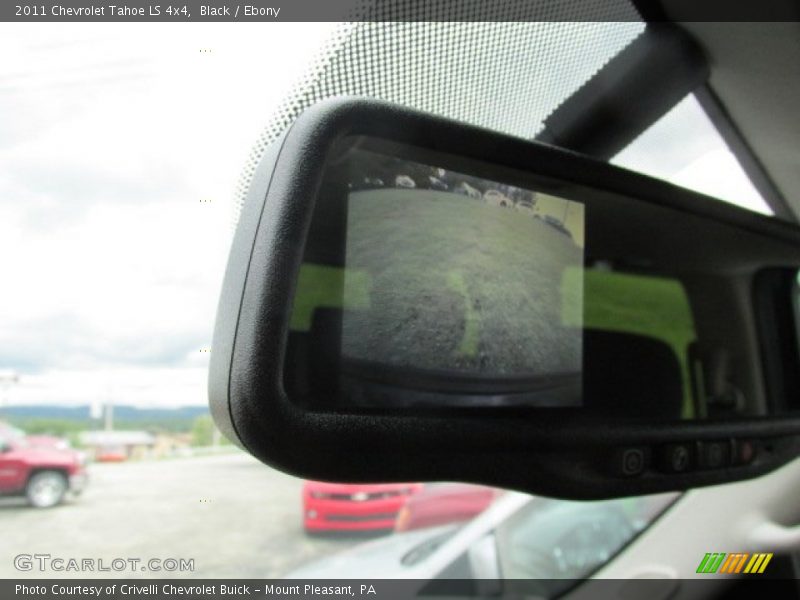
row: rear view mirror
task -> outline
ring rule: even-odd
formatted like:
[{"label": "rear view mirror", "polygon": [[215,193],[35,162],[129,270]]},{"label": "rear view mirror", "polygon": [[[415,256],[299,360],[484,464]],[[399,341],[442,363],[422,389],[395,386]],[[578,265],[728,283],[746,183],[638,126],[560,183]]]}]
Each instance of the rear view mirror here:
[{"label": "rear view mirror", "polygon": [[738,209],[681,188],[564,151],[377,102],[351,99],[327,101],[307,111],[265,155],[253,178],[231,252],[214,337],[209,387],[212,412],[225,434],[265,462],[303,477],[342,481],[463,480],[565,497],[592,498],[673,490],[752,477],[777,467],[798,454],[797,381],[797,343],[790,291],[800,262],[800,229]]}]

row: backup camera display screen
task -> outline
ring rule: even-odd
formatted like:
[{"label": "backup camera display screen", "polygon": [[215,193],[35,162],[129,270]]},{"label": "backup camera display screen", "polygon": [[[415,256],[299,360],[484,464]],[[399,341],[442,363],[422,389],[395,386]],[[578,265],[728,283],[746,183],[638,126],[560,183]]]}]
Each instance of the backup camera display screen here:
[{"label": "backup camera display screen", "polygon": [[373,139],[347,138],[330,153],[313,214],[294,295],[284,374],[289,396],[313,408],[493,407],[498,406],[583,407],[583,309],[585,217],[584,204],[541,189],[526,174],[452,156]]},{"label": "backup camera display screen", "polygon": [[[347,173],[347,207],[341,335],[341,359],[402,372],[437,375],[457,384],[458,380],[515,384],[519,390],[558,386],[559,377],[574,383],[582,368],[582,343],[584,207],[581,203],[431,165],[362,150],[352,150],[343,167]],[[538,393],[539,404],[580,404],[580,394],[573,400]]]}]

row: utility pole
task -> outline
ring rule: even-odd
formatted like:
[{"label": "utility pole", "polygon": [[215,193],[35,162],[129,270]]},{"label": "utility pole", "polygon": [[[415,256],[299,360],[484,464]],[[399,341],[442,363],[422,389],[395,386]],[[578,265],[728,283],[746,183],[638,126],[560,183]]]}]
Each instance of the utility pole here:
[{"label": "utility pole", "polygon": [[9,391],[11,387],[19,382],[19,376],[14,370],[9,370],[7,371],[0,371],[0,390],[2,390],[0,394],[0,415],[3,409],[9,404]]},{"label": "utility pole", "polygon": [[107,399],[105,407],[104,417],[104,429],[107,431],[113,431],[113,408],[112,389],[109,384],[107,392]]}]

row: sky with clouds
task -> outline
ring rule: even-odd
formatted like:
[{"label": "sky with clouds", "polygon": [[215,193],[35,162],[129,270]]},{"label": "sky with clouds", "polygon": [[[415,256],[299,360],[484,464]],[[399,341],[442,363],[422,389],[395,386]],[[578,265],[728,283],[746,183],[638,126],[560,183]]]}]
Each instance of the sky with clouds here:
[{"label": "sky with clouds", "polygon": [[[0,24],[0,33],[0,133],[0,403],[86,404],[107,401],[148,406],[206,404],[206,368],[217,298],[232,233],[232,193],[241,168],[262,127],[337,26],[329,23],[97,24]],[[618,163],[720,195],[760,211],[766,208],[691,98],[617,159]],[[15,385],[1,384],[10,372],[20,375]]]},{"label": "sky with clouds", "polygon": [[19,383],[3,391],[7,402],[88,403],[110,396],[120,403],[176,405],[205,403],[206,368],[216,304],[232,230],[232,191],[252,144],[275,108],[331,33],[334,24],[100,24],[78,25],[0,24],[0,52],[7,58],[0,65],[0,326],[0,371],[19,373]]}]

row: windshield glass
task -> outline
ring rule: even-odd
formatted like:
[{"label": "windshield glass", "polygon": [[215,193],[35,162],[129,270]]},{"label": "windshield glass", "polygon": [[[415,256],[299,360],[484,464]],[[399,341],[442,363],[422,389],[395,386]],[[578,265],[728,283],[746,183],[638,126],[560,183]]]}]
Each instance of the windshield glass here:
[{"label": "windshield glass", "polygon": [[[164,25],[0,24],[0,49],[9,59],[0,64],[0,251],[4,285],[0,301],[0,368],[10,376],[1,380],[0,420],[40,438],[39,447],[47,446],[55,478],[34,480],[33,457],[17,454],[12,472],[0,454],[0,510],[0,577],[279,577],[297,575],[303,566],[320,577],[363,575],[366,564],[376,576],[434,577],[472,557],[473,574],[495,567],[485,554],[470,554],[486,535],[496,535],[501,574],[516,574],[526,543],[543,534],[567,541],[546,557],[553,577],[578,577],[599,567],[653,519],[658,511],[638,512],[621,503],[615,517],[574,536],[570,519],[539,525],[538,499],[525,497],[524,519],[502,490],[453,483],[433,485],[416,483],[357,485],[303,481],[266,467],[225,440],[213,424],[207,408],[206,377],[216,302],[241,196],[259,152],[303,109],[303,102],[348,92],[372,95],[524,137],[534,137],[547,115],[644,29],[642,22],[505,23],[218,24],[175,28]],[[88,559],[92,572],[58,570],[46,562],[22,570],[14,559],[22,549],[27,553]],[[374,58],[367,78],[335,78],[334,54],[356,71],[366,53]],[[506,533],[518,517],[528,523],[510,538]],[[121,570],[102,571],[117,557],[127,561]],[[550,502],[551,510],[573,510],[575,503]],[[580,509],[597,516],[600,505],[585,502]],[[601,553],[593,543],[597,536],[610,541]],[[256,76],[269,58],[269,77]],[[671,496],[652,501],[665,507]]]}]

